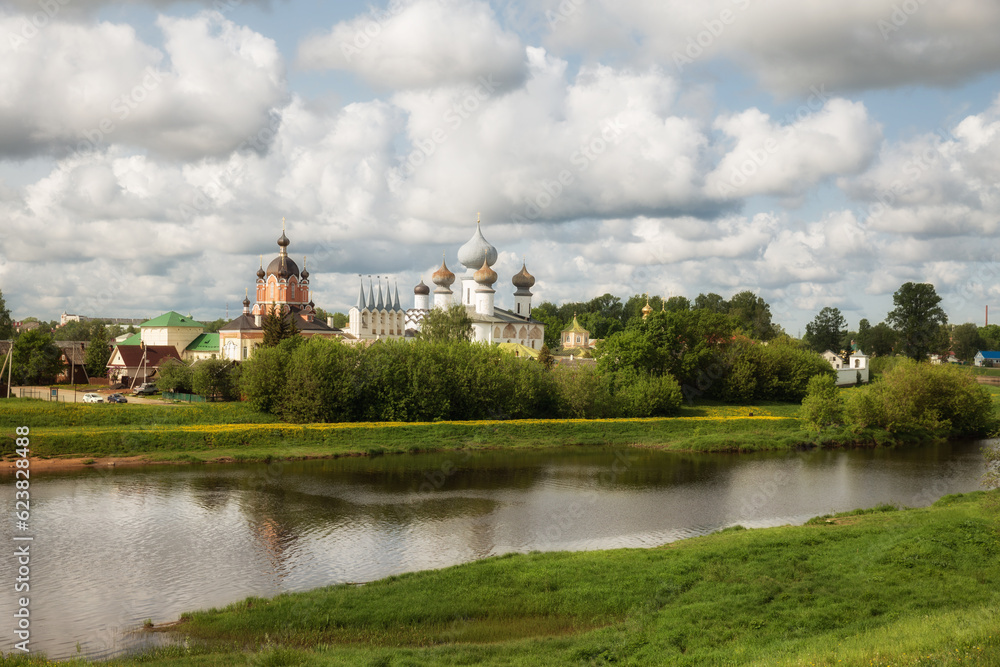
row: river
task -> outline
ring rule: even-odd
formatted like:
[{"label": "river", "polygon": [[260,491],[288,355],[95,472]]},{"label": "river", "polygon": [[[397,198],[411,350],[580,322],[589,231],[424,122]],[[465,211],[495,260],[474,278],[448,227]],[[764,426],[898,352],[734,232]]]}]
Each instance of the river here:
[{"label": "river", "polygon": [[[751,528],[800,523],[816,515],[887,503],[924,507],[944,494],[977,490],[984,470],[980,442],[965,442],[917,448],[746,454],[673,454],[654,450],[581,448],[526,452],[441,453],[262,464],[197,465],[91,469],[32,475],[30,526],[30,562],[31,649],[57,659],[79,656],[101,659],[143,646],[151,636],[135,632],[146,618],[158,623],[176,620],[183,611],[224,605],[250,595],[267,596],[343,582],[364,582],[407,571],[436,568],[510,552],[648,547],[738,524]],[[12,619],[15,597],[14,521],[0,525],[8,556],[0,560],[0,583],[9,592],[0,597],[0,618]],[[13,477],[0,478],[7,504],[14,509]],[[15,639],[10,629],[0,631],[0,650],[11,652]]]}]

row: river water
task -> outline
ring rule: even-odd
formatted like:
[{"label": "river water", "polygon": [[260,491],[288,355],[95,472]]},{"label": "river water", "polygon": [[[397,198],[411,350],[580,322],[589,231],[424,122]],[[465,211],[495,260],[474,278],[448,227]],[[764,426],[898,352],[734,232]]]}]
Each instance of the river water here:
[{"label": "river water", "polygon": [[[816,515],[887,503],[923,507],[944,494],[977,490],[984,468],[980,442],[966,442],[898,450],[866,450],[747,454],[672,454],[653,450],[580,448],[545,451],[424,454],[282,463],[108,468],[32,475],[31,508],[30,543],[31,649],[57,659],[78,656],[103,658],[143,646],[150,635],[135,632],[146,618],[158,623],[176,620],[183,611],[224,605],[250,595],[267,596],[343,582],[364,582],[407,571],[441,567],[509,552],[647,547],[732,526],[759,527],[801,523]],[[16,573],[14,520],[0,521],[0,536],[9,555],[0,560],[0,617],[11,620],[17,595],[12,591]],[[11,651],[15,641],[10,621],[0,624],[0,650]],[[6,504],[14,509],[13,477],[1,477]]]}]

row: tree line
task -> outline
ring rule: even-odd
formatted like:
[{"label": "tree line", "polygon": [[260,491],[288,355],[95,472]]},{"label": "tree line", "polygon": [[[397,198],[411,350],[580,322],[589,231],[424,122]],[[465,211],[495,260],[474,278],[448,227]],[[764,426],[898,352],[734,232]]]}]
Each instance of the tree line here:
[{"label": "tree line", "polygon": [[934,353],[943,357],[953,352],[957,358],[970,364],[979,350],[1000,350],[1000,325],[978,326],[974,323],[950,324],[941,304],[942,300],[932,284],[907,282],[893,294],[893,309],[888,312],[884,321],[872,326],[868,319],[860,319],[857,329],[851,330],[840,310],[834,307],[824,307],[807,326],[803,343],[815,351],[849,352],[854,346],[869,355],[880,356],[902,355],[918,361]]}]

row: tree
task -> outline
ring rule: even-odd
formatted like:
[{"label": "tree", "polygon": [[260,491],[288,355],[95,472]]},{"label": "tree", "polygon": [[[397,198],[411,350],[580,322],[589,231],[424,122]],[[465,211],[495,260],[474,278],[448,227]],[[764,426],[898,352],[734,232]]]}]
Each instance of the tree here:
[{"label": "tree", "polygon": [[673,296],[668,298],[665,304],[665,309],[670,312],[683,310],[684,311],[690,310],[692,306],[690,300],[682,296]]},{"label": "tree", "polygon": [[925,359],[933,346],[941,325],[947,324],[947,316],[939,304],[941,300],[932,284],[907,282],[900,287],[893,295],[894,309],[888,313],[886,320],[899,335],[900,351],[908,357],[917,361]]},{"label": "tree", "polygon": [[537,359],[538,363],[547,370],[551,370],[555,362],[555,360],[548,347],[549,346],[543,344]]},{"label": "tree", "polygon": [[220,359],[205,359],[197,363],[191,370],[191,378],[193,391],[197,394],[207,397],[214,398],[230,399],[234,397],[237,391],[237,383],[233,373],[234,366],[232,362]]},{"label": "tree", "polygon": [[882,322],[872,327],[867,336],[867,348],[862,347],[862,351],[866,352],[866,354],[877,356],[888,356],[892,354],[897,342],[897,334],[888,324]]},{"label": "tree", "polygon": [[992,324],[978,328],[983,342],[983,349],[989,351],[996,351],[1000,350],[1000,325]]},{"label": "tree", "polygon": [[985,342],[980,334],[980,329],[975,323],[965,323],[960,325],[955,326],[952,335],[952,350],[959,359],[968,362],[972,362],[977,352],[986,348]]},{"label": "tree", "polygon": [[187,393],[191,392],[193,388],[192,383],[192,370],[190,366],[183,362],[173,359],[168,359],[161,364],[158,369],[158,374],[157,387],[162,391],[168,392]]},{"label": "tree", "polygon": [[472,322],[464,305],[454,304],[447,309],[433,308],[424,316],[421,326],[420,339],[434,341],[447,341],[472,340]]},{"label": "tree", "polygon": [[299,332],[294,320],[295,315],[291,313],[286,317],[278,307],[272,302],[262,322],[263,336],[262,345],[265,347],[274,347],[284,340],[298,336]]},{"label": "tree", "polygon": [[857,347],[862,351],[871,354],[871,337],[872,327],[868,319],[862,318],[859,323],[858,329],[855,340]]},{"label": "tree", "polygon": [[846,320],[837,308],[824,307],[817,315],[812,322],[806,325],[806,341],[813,350],[821,353],[827,350],[839,353],[841,340],[846,326]]},{"label": "tree", "polygon": [[112,353],[108,331],[103,324],[93,327],[84,359],[87,374],[91,377],[105,377],[107,373],[107,365]]},{"label": "tree", "polygon": [[715,293],[710,293],[706,294],[700,294],[695,299],[693,309],[703,309],[718,313],[725,313],[729,312],[729,305],[723,297]]},{"label": "tree", "polygon": [[222,318],[209,322],[204,323],[204,333],[217,333],[222,326],[226,325],[228,321]]},{"label": "tree", "polygon": [[10,313],[6,306],[2,291],[0,291],[0,340],[10,340],[13,336],[13,324]]},{"label": "tree", "polygon": [[770,306],[759,296],[748,290],[736,294],[728,301],[729,313],[736,321],[745,334],[757,340],[765,341],[773,338],[775,334],[771,320]]},{"label": "tree", "polygon": [[51,334],[35,330],[31,330],[22,333],[14,340],[12,355],[12,367],[14,382],[21,385],[32,385],[53,380],[61,371],[63,366],[61,349],[55,344]]}]

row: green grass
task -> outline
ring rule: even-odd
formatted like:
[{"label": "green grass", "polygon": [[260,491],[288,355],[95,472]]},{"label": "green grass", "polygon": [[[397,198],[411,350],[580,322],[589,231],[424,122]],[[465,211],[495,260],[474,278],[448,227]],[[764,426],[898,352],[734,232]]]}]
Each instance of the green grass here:
[{"label": "green grass", "polygon": [[652,549],[508,555],[435,571],[399,575],[361,586],[343,585],[268,599],[249,598],[225,608],[192,613],[174,630],[178,635],[208,641],[199,648],[169,648],[143,657],[146,665],[274,664],[359,665],[928,665],[1000,665],[1000,493],[977,493],[944,498],[930,508],[898,511],[891,507],[836,515],[810,525],[756,530],[729,530]]},{"label": "green grass", "polygon": [[[426,423],[420,424],[350,424],[330,425],[274,423],[273,416],[254,411],[240,403],[200,404],[178,406],[70,404],[17,399],[0,403],[0,433],[12,436],[0,444],[0,454],[13,455],[15,427],[29,425],[32,451],[36,456],[63,457],[145,456],[154,461],[184,461],[230,459],[251,461],[277,457],[282,459],[448,450],[466,448],[545,448],[576,445],[620,446],[637,445],[687,451],[752,451],[792,447],[809,441],[794,416],[799,406],[792,404],[764,404],[742,408],[709,403],[683,409],[680,418],[637,420],[525,420]],[[786,419],[759,418],[762,413]]]}]

